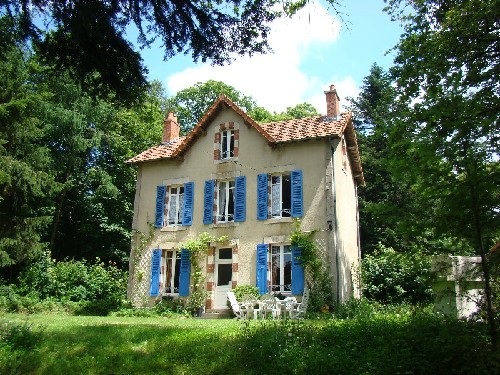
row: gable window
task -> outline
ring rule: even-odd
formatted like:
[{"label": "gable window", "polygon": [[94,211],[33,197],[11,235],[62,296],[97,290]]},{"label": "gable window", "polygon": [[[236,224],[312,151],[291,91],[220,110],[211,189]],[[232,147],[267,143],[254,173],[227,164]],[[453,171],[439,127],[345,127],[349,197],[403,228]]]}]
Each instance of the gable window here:
[{"label": "gable window", "polygon": [[183,214],[184,186],[169,186],[167,200],[168,198],[167,209],[166,221],[165,225],[172,226],[182,225]]},{"label": "gable window", "polygon": [[219,181],[217,191],[218,200],[217,211],[217,222],[230,222],[234,221],[235,197],[235,180],[229,180],[227,181]]},{"label": "gable window", "polygon": [[235,135],[234,130],[223,130],[225,131],[221,131],[220,135],[221,139],[220,148],[220,155],[221,159],[226,159],[234,157],[234,155]]},{"label": "gable window", "polygon": [[292,275],[292,255],[290,245],[271,245],[271,292],[291,293]]},{"label": "gable window", "polygon": [[289,174],[284,174],[280,175],[271,175],[271,200],[270,205],[272,218],[291,217],[291,179]]},{"label": "gable window", "polygon": [[234,161],[238,159],[239,143],[239,128],[238,124],[233,121],[227,121],[229,122],[222,123],[215,129],[214,144],[214,162],[223,162]]}]

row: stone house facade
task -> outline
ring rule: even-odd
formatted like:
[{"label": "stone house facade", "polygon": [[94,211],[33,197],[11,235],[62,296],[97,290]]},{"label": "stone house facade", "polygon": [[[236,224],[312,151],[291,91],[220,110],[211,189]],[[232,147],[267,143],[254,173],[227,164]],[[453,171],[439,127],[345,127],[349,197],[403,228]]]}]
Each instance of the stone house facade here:
[{"label": "stone house facade", "polygon": [[321,250],[324,263],[332,278],[335,298],[340,302],[360,292],[353,278],[352,269],[359,264],[360,254],[357,199],[357,186],[365,183],[351,113],[339,111],[339,95],[332,84],[326,93],[327,115],[264,124],[258,123],[223,94],[217,99],[189,134],[181,137],[176,117],[170,112],[164,122],[162,143],[147,150],[127,161],[137,167],[137,177],[133,224],[134,233],[131,250],[128,295],[135,305],[150,305],[163,296],[188,296],[191,289],[189,253],[181,248],[183,242],[206,232],[218,237],[227,236],[229,241],[222,245],[214,244],[202,264],[208,295],[206,309],[226,309],[226,293],[237,285],[256,285],[262,293],[302,294],[304,287],[304,273],[296,252],[290,245],[289,237],[295,226],[294,218],[300,219],[302,231],[316,230],[315,239]]}]

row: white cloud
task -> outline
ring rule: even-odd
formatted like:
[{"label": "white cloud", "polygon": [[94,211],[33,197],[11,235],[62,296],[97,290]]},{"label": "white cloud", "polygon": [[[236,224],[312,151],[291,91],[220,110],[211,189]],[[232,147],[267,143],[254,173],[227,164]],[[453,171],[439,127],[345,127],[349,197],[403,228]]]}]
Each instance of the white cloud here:
[{"label": "white cloud", "polygon": [[[336,81],[323,82],[313,74],[308,74],[301,70],[301,66],[311,54],[312,47],[325,47],[334,43],[339,36],[340,28],[340,22],[315,0],[309,3],[292,18],[282,18],[274,22],[269,37],[269,43],[274,52],[264,55],[255,55],[251,57],[240,57],[230,65],[222,67],[203,64],[188,68],[172,75],[167,78],[167,89],[171,95],[198,82],[204,82],[210,79],[221,81],[234,87],[241,92],[254,98],[259,105],[269,110],[280,112],[291,106],[304,102],[308,102],[314,105],[323,114],[326,110],[325,100],[323,91],[327,89],[330,83],[334,82],[342,96],[355,95],[356,87],[353,79],[349,77],[340,78]],[[322,48],[313,48],[316,52]]]}]

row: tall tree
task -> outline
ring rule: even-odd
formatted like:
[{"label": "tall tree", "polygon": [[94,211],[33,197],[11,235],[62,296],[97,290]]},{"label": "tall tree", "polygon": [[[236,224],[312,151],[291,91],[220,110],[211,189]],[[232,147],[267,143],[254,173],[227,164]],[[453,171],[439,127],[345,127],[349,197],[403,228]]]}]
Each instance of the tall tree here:
[{"label": "tall tree", "polygon": [[[500,238],[500,167],[498,160],[500,149],[500,128],[498,123],[500,110],[500,47],[498,15],[500,0],[451,0],[446,2],[435,0],[390,0],[388,10],[405,24],[405,32],[397,47],[397,54],[393,71],[398,91],[398,108],[393,114],[393,128],[390,135],[392,144],[393,166],[401,178],[407,180],[433,210],[434,226],[437,235],[450,234],[470,243],[483,260],[483,269],[486,280],[486,295],[489,300],[489,276],[485,255],[486,244],[492,240]],[[406,4],[409,8],[401,9]]]},{"label": "tall tree", "polygon": [[358,132],[358,140],[363,162],[363,170],[368,184],[359,191],[360,221],[361,242],[363,254],[372,253],[380,244],[402,251],[408,251],[412,245],[412,236],[404,230],[406,222],[400,213],[404,211],[406,216],[411,214],[414,198],[407,187],[401,180],[394,178],[388,166],[388,161],[390,154],[388,139],[388,120],[391,115],[391,109],[395,94],[389,74],[376,64],[372,64],[370,74],[364,78],[360,93],[357,98],[349,98],[354,116],[355,125]]},{"label": "tall tree", "polygon": [[[223,64],[230,61],[237,55],[261,53],[269,50],[268,42],[269,24],[275,19],[284,15],[290,15],[304,7],[307,1],[285,0],[279,8],[275,0],[196,0],[184,1],[162,0],[118,0],[114,1],[96,0],[51,0],[47,1],[29,0],[14,1],[0,0],[0,12],[21,16],[24,32],[37,42],[46,60],[65,70],[69,69],[80,79],[79,83],[95,90],[105,90],[109,87],[120,96],[128,100],[134,99],[133,92],[143,87],[146,82],[140,57],[125,38],[125,27],[133,23],[139,31],[139,43],[144,48],[159,38],[165,51],[165,60],[179,53],[191,54],[194,60],[211,61],[216,64]],[[41,18],[52,27],[51,32],[45,34],[37,27]],[[334,8],[338,0],[327,0]]]},{"label": "tall tree", "polygon": [[251,98],[243,94],[231,86],[219,81],[209,80],[205,82],[198,82],[193,86],[180,91],[174,96],[167,99],[166,106],[168,111],[174,112],[178,118],[182,133],[188,133],[197,123],[210,106],[212,105],[221,94],[225,95],[244,110],[248,112],[252,111],[256,106],[255,101]]},{"label": "tall tree", "polygon": [[45,134],[44,124],[40,120],[40,115],[50,94],[38,85],[39,77],[43,75],[43,70],[32,57],[31,53],[20,37],[16,24],[6,17],[1,17],[0,22],[0,42],[2,46],[0,54],[0,134],[0,266],[8,270],[13,266],[35,258],[46,248],[44,235],[50,224],[53,207],[52,199],[60,189],[60,185],[56,182],[54,168],[49,149],[43,141]]}]

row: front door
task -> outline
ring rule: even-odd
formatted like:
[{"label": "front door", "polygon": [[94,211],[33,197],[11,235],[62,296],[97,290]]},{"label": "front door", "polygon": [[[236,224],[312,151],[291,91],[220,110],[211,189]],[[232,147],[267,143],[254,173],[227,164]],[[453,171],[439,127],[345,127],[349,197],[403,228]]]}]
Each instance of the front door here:
[{"label": "front door", "polygon": [[214,309],[228,309],[227,300],[227,292],[232,289],[232,248],[221,248],[216,250],[215,261],[215,294]]}]

